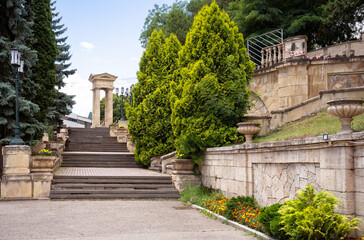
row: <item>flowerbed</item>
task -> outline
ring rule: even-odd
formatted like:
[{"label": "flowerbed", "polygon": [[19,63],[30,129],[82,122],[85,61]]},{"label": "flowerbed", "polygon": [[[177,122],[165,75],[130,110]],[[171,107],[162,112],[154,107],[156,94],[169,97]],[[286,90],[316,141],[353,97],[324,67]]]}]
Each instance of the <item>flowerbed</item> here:
[{"label": "flowerbed", "polygon": [[[333,212],[339,202],[337,198],[329,192],[323,191],[316,193],[312,186],[308,185],[305,188],[297,192],[297,199],[293,200],[288,200],[283,204],[275,204],[261,209],[252,196],[240,196],[229,198],[225,198],[221,192],[210,193],[206,190],[207,195],[201,198],[206,199],[204,203],[199,205],[217,214],[225,216],[226,218],[271,236],[277,239],[308,239],[322,240],[338,239],[347,240],[351,239],[358,240],[361,238],[347,237],[355,228],[356,230],[359,223],[359,218],[350,218]],[[190,195],[194,188],[191,185],[186,192],[181,192],[181,196]],[[201,194],[201,187],[197,187]]]}]

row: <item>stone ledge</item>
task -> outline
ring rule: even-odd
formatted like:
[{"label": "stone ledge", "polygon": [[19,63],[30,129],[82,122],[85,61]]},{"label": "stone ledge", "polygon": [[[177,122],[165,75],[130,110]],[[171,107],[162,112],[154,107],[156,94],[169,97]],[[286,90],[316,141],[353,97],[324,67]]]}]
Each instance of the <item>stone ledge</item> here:
[{"label": "stone ledge", "polygon": [[287,150],[288,147],[291,150],[297,150],[293,147],[299,148],[297,149],[302,150],[302,148],[308,148],[312,149],[312,145],[316,145],[317,147],[322,148],[326,146],[329,147],[351,146],[353,140],[364,140],[364,132],[353,132],[355,133],[329,135],[329,140],[323,140],[322,136],[296,139],[280,141],[259,143],[245,144],[236,145],[224,147],[207,148],[205,153],[224,154],[228,152],[231,153],[240,153],[246,151],[261,151],[265,149],[268,150]]},{"label": "stone ledge", "polygon": [[160,157],[161,159],[162,160],[173,157],[177,154],[177,151],[176,151],[169,153]]}]

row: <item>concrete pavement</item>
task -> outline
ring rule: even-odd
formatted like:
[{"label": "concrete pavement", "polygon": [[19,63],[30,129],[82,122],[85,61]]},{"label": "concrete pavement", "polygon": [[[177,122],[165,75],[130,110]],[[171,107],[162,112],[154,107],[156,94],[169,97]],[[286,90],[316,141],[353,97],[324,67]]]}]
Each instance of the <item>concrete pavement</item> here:
[{"label": "concrete pavement", "polygon": [[109,239],[148,240],[171,239],[176,240],[181,239],[185,240],[196,239],[252,240],[257,238],[248,235],[242,231],[209,218],[205,215],[194,209],[184,207],[180,201],[51,201],[45,200],[43,201],[0,201],[0,239],[25,239],[29,240],[40,239],[55,239],[100,240]]}]

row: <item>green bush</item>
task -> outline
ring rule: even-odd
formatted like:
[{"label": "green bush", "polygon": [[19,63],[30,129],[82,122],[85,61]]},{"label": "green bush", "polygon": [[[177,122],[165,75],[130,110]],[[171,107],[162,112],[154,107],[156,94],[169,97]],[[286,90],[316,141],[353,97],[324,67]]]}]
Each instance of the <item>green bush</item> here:
[{"label": "green bush", "polygon": [[250,93],[248,86],[254,71],[254,65],[249,59],[245,45],[243,35],[238,32],[238,28],[225,12],[221,11],[216,3],[212,2],[210,6],[205,6],[195,17],[192,27],[187,35],[185,44],[178,55],[179,72],[171,83],[171,89],[170,100],[172,112],[170,119],[175,140],[175,147],[178,152],[191,156],[196,163],[200,163],[202,159],[202,153],[208,147],[214,147],[239,141],[236,124],[242,121],[243,117],[250,105],[249,97]]},{"label": "green bush", "polygon": [[234,197],[230,198],[226,204],[226,208],[227,208],[224,214],[225,217],[231,220],[233,220],[233,214],[236,208],[237,209],[242,207],[249,206],[255,208],[255,209],[258,208],[256,200],[252,197],[248,196],[236,196],[238,197]]},{"label": "green bush", "polygon": [[185,186],[184,190],[180,192],[181,197],[179,200],[187,204],[194,204],[202,207],[206,201],[212,197],[212,194],[210,190],[203,186],[196,186],[192,183],[186,186]]},{"label": "green bush", "polygon": [[263,231],[267,234],[272,236],[280,240],[288,239],[288,237],[284,231],[282,230],[283,226],[280,222],[281,222],[281,215],[278,211],[282,205],[282,204],[277,203],[272,205],[268,207],[264,207],[261,211],[258,217],[258,221],[263,225]]},{"label": "green bush", "polygon": [[287,200],[277,213],[282,214],[281,221],[283,225],[283,229],[290,237],[290,239],[313,239],[317,240],[324,239],[343,239],[354,229],[356,229],[359,222],[357,217],[348,221],[347,217],[333,212],[339,201],[337,198],[330,193],[323,190],[315,194],[315,189],[308,184],[305,189],[298,191],[297,199],[293,200]]}]

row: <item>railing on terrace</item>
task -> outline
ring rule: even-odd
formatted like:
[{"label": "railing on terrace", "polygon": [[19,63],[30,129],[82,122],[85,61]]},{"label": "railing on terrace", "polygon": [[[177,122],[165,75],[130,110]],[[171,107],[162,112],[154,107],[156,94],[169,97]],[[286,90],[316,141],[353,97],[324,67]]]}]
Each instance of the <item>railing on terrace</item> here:
[{"label": "railing on terrace", "polygon": [[283,43],[283,29],[278,29],[247,39],[247,44],[248,54],[253,62],[256,64],[256,69],[258,69],[270,66],[283,60],[283,50],[284,52]]}]

